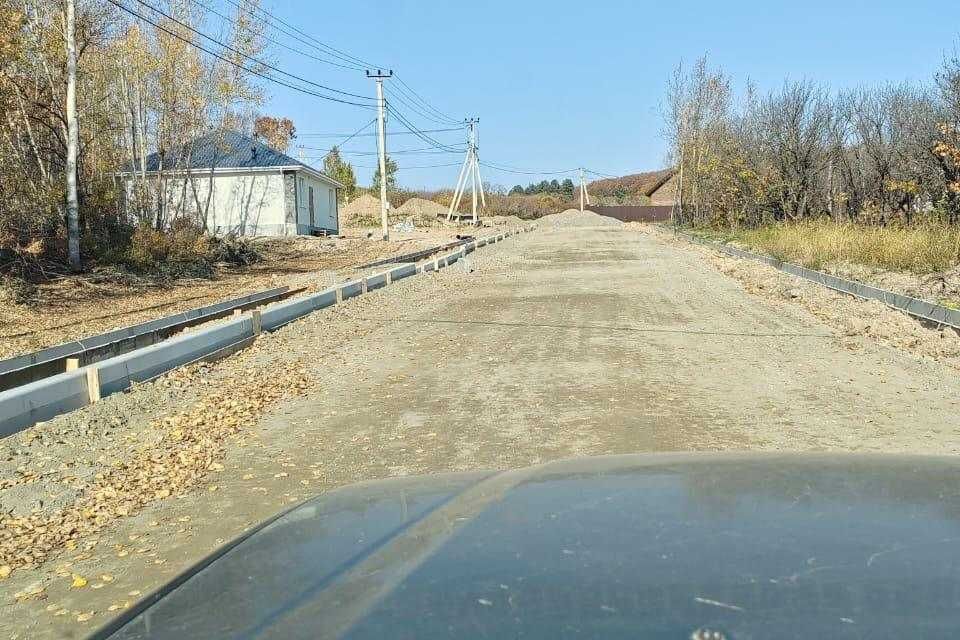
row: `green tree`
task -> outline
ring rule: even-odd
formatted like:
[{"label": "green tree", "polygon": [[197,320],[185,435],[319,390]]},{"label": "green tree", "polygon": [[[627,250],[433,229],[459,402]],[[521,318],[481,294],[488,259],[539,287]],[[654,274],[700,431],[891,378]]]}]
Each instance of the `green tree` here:
[{"label": "green tree", "polygon": [[334,146],[324,159],[324,173],[330,177],[344,185],[343,189],[338,190],[338,202],[342,203],[343,201],[352,199],[356,192],[356,179],[354,171],[351,165],[342,159],[338,147]]},{"label": "green tree", "polygon": [[520,185],[516,185],[510,190],[508,195],[520,195],[524,194],[524,187]]},{"label": "green tree", "polygon": [[560,183],[554,178],[549,184],[549,193],[560,193],[561,189]]},{"label": "green tree", "polygon": [[572,179],[568,178],[562,182],[561,187],[561,191],[563,195],[569,198],[573,196],[575,189]]},{"label": "green tree", "polygon": [[[387,191],[394,191],[396,188],[396,177],[395,175],[398,168],[396,163],[391,158],[387,157],[385,162],[386,170],[386,185]],[[380,181],[381,179],[379,165],[373,175],[373,177],[371,189],[376,193],[378,193],[380,189]]]}]

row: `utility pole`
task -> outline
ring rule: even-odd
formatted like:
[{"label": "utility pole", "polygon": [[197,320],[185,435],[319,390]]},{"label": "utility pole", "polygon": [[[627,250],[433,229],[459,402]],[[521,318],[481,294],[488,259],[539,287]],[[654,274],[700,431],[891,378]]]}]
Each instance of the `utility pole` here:
[{"label": "utility pole", "polygon": [[468,151],[460,172],[455,190],[448,213],[447,220],[451,221],[454,211],[458,210],[469,179],[472,190],[472,220],[475,225],[478,220],[478,195],[480,200],[480,205],[485,208],[486,204],[479,164],[477,135],[476,130],[479,121],[478,117],[463,121],[468,130]]},{"label": "utility pole", "polygon": [[75,0],[67,0],[65,17],[67,66],[66,113],[68,133],[66,167],[66,208],[69,263],[72,269],[77,272],[81,267],[79,221],[79,210],[77,188],[77,164],[79,141],[76,101],[77,54],[76,41]]},{"label": "utility pole", "polygon": [[584,213],[584,205],[590,205],[589,193],[587,191],[585,175],[585,169],[580,168],[580,212]]},{"label": "utility pole", "polygon": [[378,135],[379,157],[381,214],[382,238],[385,242],[389,240],[388,207],[386,183],[387,179],[386,172],[386,140],[385,117],[385,103],[383,89],[383,80],[393,77],[393,70],[385,74],[379,68],[376,73],[366,71],[367,77],[375,80],[377,88],[378,114]]}]

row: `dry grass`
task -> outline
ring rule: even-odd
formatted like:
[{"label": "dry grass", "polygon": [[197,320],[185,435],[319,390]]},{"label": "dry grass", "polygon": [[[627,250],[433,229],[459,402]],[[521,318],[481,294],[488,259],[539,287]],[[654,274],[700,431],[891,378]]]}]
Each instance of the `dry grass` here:
[{"label": "dry grass", "polygon": [[934,223],[922,223],[906,226],[868,226],[857,224],[820,220],[747,229],[730,230],[724,233],[724,239],[757,249],[782,260],[801,264],[813,268],[819,268],[832,263],[850,263],[892,271],[902,271],[924,274],[946,271],[960,263],[960,228]]}]

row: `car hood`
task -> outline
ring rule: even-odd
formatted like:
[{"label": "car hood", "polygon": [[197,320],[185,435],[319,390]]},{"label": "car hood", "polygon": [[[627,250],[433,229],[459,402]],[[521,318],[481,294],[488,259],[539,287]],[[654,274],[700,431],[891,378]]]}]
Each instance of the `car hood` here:
[{"label": "car hood", "polygon": [[118,639],[251,638],[672,638],[768,638],[952,637],[960,622],[960,464],[949,458],[784,455],[665,454],[609,457],[556,462],[522,470],[396,479],[352,486],[309,500],[213,556],[95,636]]}]

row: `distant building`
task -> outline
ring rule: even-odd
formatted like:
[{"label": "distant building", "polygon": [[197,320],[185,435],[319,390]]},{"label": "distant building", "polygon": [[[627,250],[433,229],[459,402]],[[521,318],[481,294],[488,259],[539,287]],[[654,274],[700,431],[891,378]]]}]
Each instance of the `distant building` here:
[{"label": "distant building", "polygon": [[673,169],[666,169],[655,174],[645,187],[645,194],[650,200],[650,204],[654,206],[671,206],[676,203],[678,180],[678,173]]},{"label": "distant building", "polygon": [[[235,132],[209,134],[173,152],[151,154],[146,159],[146,184],[150,193],[163,193],[156,205],[166,221],[185,214],[193,217],[213,233],[258,236],[306,235],[340,232],[336,190],[343,185],[315,169],[271,148],[259,141]],[[127,201],[131,202],[141,171],[125,171],[119,175],[124,179]]]},{"label": "distant building", "polygon": [[601,205],[662,206],[672,206],[675,201],[678,181],[676,169],[671,168],[661,170],[627,175],[615,178],[608,178],[595,181],[588,185],[588,191]]}]

